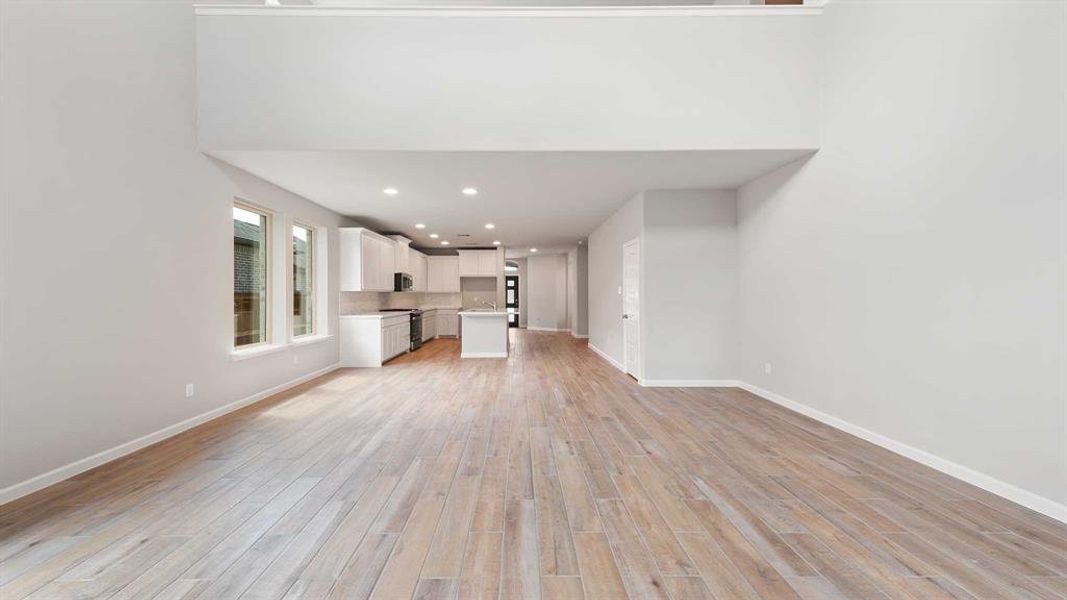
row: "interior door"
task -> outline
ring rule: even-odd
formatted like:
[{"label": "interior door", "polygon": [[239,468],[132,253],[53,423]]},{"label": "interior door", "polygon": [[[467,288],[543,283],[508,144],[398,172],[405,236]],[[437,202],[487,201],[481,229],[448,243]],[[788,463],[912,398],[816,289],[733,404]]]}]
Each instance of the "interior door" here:
[{"label": "interior door", "polygon": [[637,238],[623,244],[623,308],[624,364],[626,372],[640,380],[640,299],[639,295],[640,273],[640,242]]},{"label": "interior door", "polygon": [[505,294],[505,305],[508,316],[508,326],[516,329],[519,325],[519,277],[516,275],[509,275],[505,277],[506,283]]}]

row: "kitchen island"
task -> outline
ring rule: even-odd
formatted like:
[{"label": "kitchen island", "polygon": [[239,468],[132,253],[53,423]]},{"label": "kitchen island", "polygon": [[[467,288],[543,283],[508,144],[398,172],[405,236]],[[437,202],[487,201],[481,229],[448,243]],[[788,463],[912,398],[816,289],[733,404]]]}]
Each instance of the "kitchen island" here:
[{"label": "kitchen island", "polygon": [[506,312],[477,310],[465,310],[458,313],[460,317],[461,358],[506,358],[508,354],[508,318]]}]

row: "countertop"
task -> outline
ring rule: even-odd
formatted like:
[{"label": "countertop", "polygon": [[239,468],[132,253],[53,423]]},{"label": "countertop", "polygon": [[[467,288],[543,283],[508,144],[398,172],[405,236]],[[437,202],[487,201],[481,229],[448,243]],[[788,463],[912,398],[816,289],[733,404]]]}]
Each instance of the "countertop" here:
[{"label": "countertop", "polygon": [[505,317],[509,314],[507,312],[499,311],[473,310],[465,310],[457,313],[462,316],[473,317]]}]

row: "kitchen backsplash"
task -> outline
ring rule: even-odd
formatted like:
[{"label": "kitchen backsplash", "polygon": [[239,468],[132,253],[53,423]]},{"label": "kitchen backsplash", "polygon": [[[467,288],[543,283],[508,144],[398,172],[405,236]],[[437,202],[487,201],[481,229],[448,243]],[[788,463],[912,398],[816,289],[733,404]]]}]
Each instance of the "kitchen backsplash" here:
[{"label": "kitchen backsplash", "polygon": [[463,305],[463,295],[459,293],[390,292],[342,292],[340,296],[339,309],[341,315],[369,312],[390,308],[417,308],[421,309],[440,308],[457,308]]},{"label": "kitchen backsplash", "polygon": [[461,306],[460,294],[456,293],[403,292],[399,293],[382,293],[382,308],[417,308],[421,309],[440,308],[457,308]]},{"label": "kitchen backsplash", "polygon": [[485,309],[489,307],[485,303],[496,303],[496,279],[486,278],[465,278],[461,280],[461,307],[467,309]]}]

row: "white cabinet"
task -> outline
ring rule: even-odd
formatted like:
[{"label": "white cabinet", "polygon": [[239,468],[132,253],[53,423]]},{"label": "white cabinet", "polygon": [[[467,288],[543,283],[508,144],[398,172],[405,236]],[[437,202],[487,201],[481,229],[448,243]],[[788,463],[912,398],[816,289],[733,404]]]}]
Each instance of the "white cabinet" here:
[{"label": "white cabinet", "polygon": [[436,330],[437,336],[456,337],[459,335],[459,318],[457,309],[437,309],[436,324]]},{"label": "white cabinet", "polygon": [[414,251],[410,249],[411,240],[401,235],[393,235],[388,237],[394,242],[394,272],[400,272],[409,274],[413,274],[411,259],[411,255]]},{"label": "white cabinet", "polygon": [[427,278],[428,273],[427,268],[427,256],[416,250],[410,248],[408,256],[410,271],[408,273],[412,275],[413,281],[413,291],[425,292],[429,290]]},{"label": "white cabinet", "polygon": [[342,315],[340,319],[340,366],[345,367],[378,367],[390,359],[406,352],[410,349],[410,318],[408,314],[383,316],[377,315]]},{"label": "white cabinet", "polygon": [[459,260],[459,275],[462,277],[497,277],[497,251],[493,250],[458,250]]},{"label": "white cabinet", "polygon": [[393,287],[393,276],[395,269],[395,250],[393,241],[365,228],[340,228],[340,291],[391,291]]},{"label": "white cabinet", "polygon": [[455,256],[427,256],[428,286],[427,292],[460,292],[459,258]]},{"label": "white cabinet", "polygon": [[479,273],[479,266],[478,257],[475,251],[470,251],[460,250],[458,253],[459,273],[461,277],[470,276],[477,276]]},{"label": "white cabinet", "polygon": [[386,361],[407,351],[410,349],[410,318],[406,316],[399,322],[388,324],[383,319],[382,336],[382,362]]},{"label": "white cabinet", "polygon": [[422,316],[422,339],[424,342],[437,337],[437,312],[434,308],[429,310],[424,310]]}]

